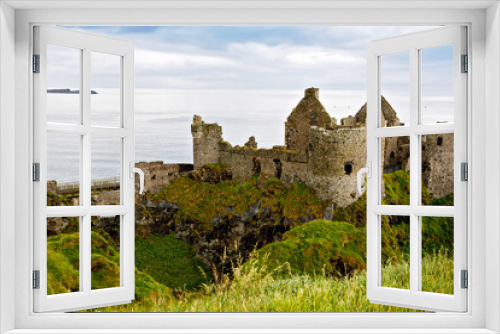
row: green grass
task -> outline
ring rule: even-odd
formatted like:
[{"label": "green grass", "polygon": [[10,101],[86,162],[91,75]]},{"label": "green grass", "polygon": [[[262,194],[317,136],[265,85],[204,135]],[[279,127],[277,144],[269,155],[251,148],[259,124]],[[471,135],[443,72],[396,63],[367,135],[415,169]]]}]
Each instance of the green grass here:
[{"label": "green grass", "polygon": [[208,283],[212,280],[211,273],[201,261],[194,257],[194,253],[190,245],[180,241],[172,233],[166,236],[155,234],[148,235],[144,238],[135,238],[135,256],[136,266],[138,270],[146,272],[158,282],[167,286],[173,289],[191,290],[200,288],[203,283]]},{"label": "green grass", "polygon": [[63,234],[56,236],[47,238],[47,295],[79,291],[79,233],[74,233],[72,234]]},{"label": "green grass", "polygon": [[[90,310],[87,312],[408,312],[413,310],[372,304],[366,299],[366,274],[364,270],[355,271],[350,275],[339,278],[328,277],[325,271],[309,275],[293,273],[290,265],[285,262],[279,267],[272,268],[253,258],[245,265],[235,269],[232,277],[225,276],[202,286],[198,291],[178,291],[174,293],[170,289],[142,271],[136,269],[136,299],[130,304]],[[52,279],[51,292],[68,292],[68,283],[77,282],[78,272],[75,263],[78,246],[76,234],[62,235],[49,238],[49,268],[56,279]],[[453,261],[447,251],[440,251],[426,256],[423,260],[423,290],[444,293],[453,293]],[[385,267],[383,273],[383,281],[395,281],[397,287],[408,287],[409,267],[408,263],[389,263]],[[99,235],[94,235],[98,256],[108,256],[110,263],[116,266],[119,260],[106,239]],[[329,226],[322,229],[307,229],[306,226],[315,226],[318,222],[313,222],[297,228],[290,233],[295,238],[320,238],[322,233],[329,233]],[[343,224],[327,222],[338,227]],[[70,290],[75,291],[78,287],[73,286]],[[288,271],[288,275],[283,275],[284,271]],[[347,230],[352,227],[343,226]]]},{"label": "green grass", "polygon": [[317,220],[292,229],[283,235],[282,241],[269,244],[255,252],[260,266],[267,266],[274,269],[279,267],[288,262],[290,271],[294,274],[303,275],[301,274],[316,275],[323,273],[331,277],[343,277],[366,268],[365,254],[366,250],[366,230],[344,222],[336,222]]},{"label": "green grass", "polygon": [[[79,290],[79,236],[77,232],[70,234],[63,234],[47,238],[47,265],[48,283],[47,287],[49,295],[54,294],[73,292]],[[92,241],[91,285],[92,289],[99,289],[119,285],[119,252],[109,243],[109,239],[104,237],[96,232],[92,231],[91,235]],[[136,289],[135,293],[136,303],[140,303],[149,307],[153,306],[152,301],[155,296],[160,295],[165,299],[173,298],[171,289],[164,285],[159,283],[149,275],[141,271],[136,270]]]},{"label": "green grass", "polygon": [[[236,269],[231,280],[226,276],[217,282],[206,285],[202,291],[186,293],[175,299],[167,299],[158,294],[152,295],[152,300],[148,300],[153,307],[147,306],[145,301],[134,301],[128,305],[114,306],[98,309],[88,310],[94,312],[412,312],[416,310],[370,303],[366,296],[366,272],[362,271],[341,279],[333,279],[321,274],[317,275],[291,275],[285,278],[276,270],[270,270],[266,267],[261,267],[254,261],[245,266]],[[444,273],[452,273],[453,264],[446,252],[439,252],[434,256],[428,256],[423,260],[424,284],[424,289],[453,293],[453,275],[448,274],[442,277],[442,281],[438,283],[434,280],[435,276],[427,277],[425,273],[432,272],[431,268],[445,268]],[[389,263],[384,271],[385,279],[396,277],[409,277],[409,265],[405,263],[394,264]],[[407,281],[397,281],[403,287],[408,285]]]},{"label": "green grass", "polygon": [[[277,179],[273,179],[262,182],[254,178],[250,181],[242,184],[235,181],[224,181],[214,184],[203,182],[198,182],[187,177],[182,177],[171,182],[165,189],[158,193],[145,195],[154,202],[165,200],[177,204],[181,209],[174,215],[174,223],[179,223],[187,221],[196,222],[195,228],[200,233],[213,230],[210,221],[216,216],[231,218],[237,215],[243,215],[252,205],[256,205],[259,201],[262,209],[258,215],[253,218],[256,222],[264,215],[273,217],[277,225],[286,218],[296,225],[300,224],[300,218],[309,216],[311,220],[322,218],[328,203],[318,200],[313,191],[302,183],[295,183],[288,188]],[[146,209],[142,209],[141,214],[147,217],[151,213]],[[228,206],[233,210],[227,210]]]},{"label": "green grass", "polygon": [[[409,251],[409,221],[408,217],[396,216],[382,216],[382,259],[384,262],[389,261],[401,261]],[[454,225],[453,218],[447,217],[423,217],[422,222],[422,234],[423,252],[426,254],[431,254],[443,248],[452,254],[454,249],[453,232]],[[385,197],[382,201],[382,205],[400,205],[409,203],[409,174],[401,169],[393,173],[384,174],[383,177],[385,188]],[[354,203],[344,208],[335,208],[333,214],[333,220],[348,222],[359,228],[366,228],[366,193]],[[447,196],[439,199],[433,199],[424,184],[422,186],[422,204],[434,206],[438,205],[443,206],[448,206],[453,205],[453,193]]]},{"label": "green grass", "polygon": [[[263,214],[272,216],[278,224],[285,219],[292,222],[292,230],[285,233],[282,240],[257,250],[250,261],[234,270],[232,275],[212,278],[200,261],[195,258],[190,246],[177,240],[173,234],[165,236],[151,234],[136,238],[136,299],[130,304],[90,310],[94,312],[407,312],[412,310],[372,304],[366,299],[366,196],[345,208],[335,208],[333,221],[315,221],[303,223],[300,217],[321,218],[328,203],[316,199],[315,193],[300,182],[287,187],[275,179],[263,182],[256,179],[242,184],[232,181],[223,181],[215,184],[194,181],[187,176],[173,181],[164,191],[155,195],[147,194],[152,201],[168,200],[180,206],[172,224],[191,221],[200,234],[211,230],[211,219],[218,216],[229,217],[247,212],[249,207],[259,202],[264,209],[254,219],[257,225]],[[422,220],[423,239],[422,290],[453,294],[453,218],[427,217]],[[382,283],[392,287],[409,288],[409,266],[407,261],[409,250],[409,224],[406,218],[383,216],[382,221],[382,252],[384,264]],[[78,291],[78,236],[72,222],[62,235],[48,237],[48,294]],[[119,254],[113,241],[106,234],[100,235],[92,231],[92,289],[116,286],[119,270]],[[403,171],[383,175],[387,194],[382,204],[403,204],[409,197],[409,175]],[[450,205],[453,201],[453,194],[434,201],[424,186],[423,201],[425,205]],[[65,197],[53,199],[65,204]],[[143,208],[143,215],[150,214]]]}]

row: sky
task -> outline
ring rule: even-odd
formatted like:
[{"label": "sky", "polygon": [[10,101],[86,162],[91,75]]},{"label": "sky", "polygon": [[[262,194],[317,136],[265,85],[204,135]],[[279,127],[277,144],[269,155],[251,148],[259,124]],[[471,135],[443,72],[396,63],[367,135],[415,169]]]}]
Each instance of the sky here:
[{"label": "sky", "polygon": [[372,40],[428,29],[431,27],[341,27],[309,26],[289,27],[263,26],[251,27],[71,27],[75,29],[130,40],[135,44],[136,88],[207,89],[302,89],[306,87],[315,86],[325,89],[347,90],[364,89],[366,82],[366,45]]}]

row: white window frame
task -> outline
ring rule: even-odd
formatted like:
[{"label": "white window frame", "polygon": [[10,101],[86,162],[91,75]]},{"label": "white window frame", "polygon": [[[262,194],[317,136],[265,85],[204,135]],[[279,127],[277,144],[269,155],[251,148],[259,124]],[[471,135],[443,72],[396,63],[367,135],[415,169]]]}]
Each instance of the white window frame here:
[{"label": "white window frame", "polygon": [[[221,9],[214,0],[204,3],[205,8],[178,9],[174,8],[102,10],[103,2],[82,2],[72,5],[55,2],[11,2],[0,4],[0,41],[2,48],[0,55],[1,82],[0,127],[0,180],[2,186],[0,192],[1,237],[0,261],[2,276],[0,281],[2,330],[17,329],[15,333],[28,333],[24,329],[61,329],[65,334],[75,329],[94,329],[94,333],[105,332],[100,329],[169,328],[174,333],[176,328],[206,329],[225,328],[224,332],[237,332],[236,328],[270,329],[268,333],[288,328],[302,329],[296,331],[337,332],[347,328],[358,328],[360,332],[411,332],[404,329],[418,328],[423,332],[456,332],[462,327],[464,333],[487,333],[500,331],[498,316],[500,312],[500,267],[499,258],[500,230],[498,226],[500,215],[500,176],[498,170],[500,155],[499,115],[500,99],[497,95],[500,88],[500,13],[497,2],[414,2],[409,5],[372,1],[368,9],[341,1],[336,1],[337,5],[298,2],[282,5],[272,2],[268,5],[261,3],[250,9]],[[470,180],[468,194],[470,201],[468,210],[470,243],[468,247],[470,279],[468,294],[469,305],[467,313],[405,314],[199,314],[33,314],[31,279],[32,263],[30,259],[32,240],[32,186],[30,179],[33,123],[32,118],[30,60],[32,41],[31,31],[34,24],[85,25],[345,25],[419,25],[464,24],[469,27],[469,53],[471,74],[468,79],[469,126]],[[15,200],[8,199],[4,185],[15,186]],[[15,11],[15,24],[10,4],[39,9]],[[74,6],[58,10],[39,10],[43,6],[55,6]],[[8,93],[14,93],[14,88],[7,83],[15,81],[15,102]],[[13,57],[13,29],[15,33],[15,61]],[[5,209],[12,204],[16,205],[14,213]],[[15,75],[7,69],[15,62]],[[7,222],[9,218],[15,218],[15,228]],[[15,127],[15,134],[5,128],[9,126]],[[144,0],[144,7],[152,4]],[[15,119],[11,111],[15,105]],[[15,180],[9,173],[15,171]],[[487,143],[485,131],[489,134]]]},{"label": "white window frame", "polygon": [[[135,201],[133,165],[135,161],[134,132],[134,47],[132,42],[114,38],[56,27],[44,26],[35,26],[34,31],[34,53],[39,56],[39,73],[33,74],[34,92],[34,118],[34,162],[40,165],[39,180],[33,184],[34,202],[34,270],[39,270],[39,289],[34,289],[34,312],[67,311],[88,309],[89,305],[102,306],[130,303],[135,294]],[[79,68],[80,72],[80,124],[66,124],[47,121],[46,101],[47,97],[47,45],[52,45],[79,50],[80,56]],[[47,227],[46,220],[51,217],[79,217],[79,266],[79,290],[71,293],[47,295]],[[47,206],[47,135],[49,134],[68,134],[80,137],[79,179],[80,183],[80,206]],[[120,286],[111,288],[91,290],[91,216],[112,216],[120,216],[119,234],[120,238]],[[120,127],[107,127],[91,125],[91,86],[92,52],[98,52],[119,57],[120,83]],[[91,148],[92,138],[112,137],[120,141],[120,205],[91,205]]]},{"label": "white window frame", "polygon": [[[409,307],[426,310],[442,310],[464,312],[467,308],[467,290],[461,287],[461,270],[467,270],[467,182],[461,181],[461,163],[467,163],[467,129],[466,125],[467,105],[467,77],[470,73],[461,73],[461,55],[467,55],[466,26],[450,26],[437,28],[420,32],[371,41],[367,51],[368,74],[367,125],[367,164],[372,167],[371,176],[368,180],[367,195],[367,297],[373,303]],[[421,85],[422,63],[421,50],[439,47],[445,45],[453,45],[453,77],[454,119],[453,123],[433,124],[421,124]],[[422,221],[423,216],[446,217],[454,217],[453,239],[454,293],[450,295],[422,291],[421,269],[422,253]],[[453,153],[454,187],[454,205],[445,207],[439,206],[425,206],[421,204],[422,184],[422,154],[421,135],[454,133]],[[382,242],[381,215],[409,216],[410,270],[410,286],[408,290],[385,287],[381,285],[382,263]],[[410,104],[410,113],[408,126],[385,127],[381,122],[381,83],[383,72],[381,60],[384,56],[408,51],[409,58]],[[382,205],[381,138],[407,136],[410,141],[410,205]]]}]

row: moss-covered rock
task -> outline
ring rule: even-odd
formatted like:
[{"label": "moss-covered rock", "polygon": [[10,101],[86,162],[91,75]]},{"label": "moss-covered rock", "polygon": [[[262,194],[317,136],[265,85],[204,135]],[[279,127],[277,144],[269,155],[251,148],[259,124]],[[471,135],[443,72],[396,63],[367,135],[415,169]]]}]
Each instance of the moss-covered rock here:
[{"label": "moss-covered rock", "polygon": [[[175,212],[173,219],[176,224],[188,221],[197,223],[199,232],[206,232],[213,229],[214,218],[231,218],[245,215],[253,206],[258,206],[259,210],[254,216],[254,221],[272,216],[278,225],[284,218],[298,225],[306,219],[307,221],[322,218],[328,202],[318,200],[313,191],[302,183],[295,183],[287,187],[277,179],[271,179],[265,182],[259,182],[256,178],[242,184],[235,181],[225,181],[215,184],[195,181],[188,177],[184,177],[174,181],[162,191],[154,195],[148,194],[151,208],[160,207],[162,201],[173,203],[180,209]],[[147,207],[142,213],[147,214]]]},{"label": "moss-covered rock", "polygon": [[[235,262],[245,261],[253,250],[273,242],[280,241],[283,234],[291,228],[312,220],[323,218],[328,203],[317,199],[313,191],[300,182],[287,187],[277,179],[271,179],[264,182],[255,178],[248,182],[242,184],[235,181],[224,181],[216,183],[198,182],[186,176],[174,181],[162,191],[154,195],[148,194],[145,205],[138,205],[136,220],[139,224],[138,230],[141,235],[159,231],[164,235],[172,232],[181,240],[192,245],[197,255],[209,269],[214,267],[220,272],[230,272]],[[163,229],[167,226],[168,230]]]},{"label": "moss-covered rock", "polygon": [[232,174],[230,170],[227,165],[221,164],[205,164],[196,170],[189,173],[187,177],[198,182],[206,182],[214,184],[224,181],[232,180]]},{"label": "moss-covered rock", "polygon": [[[315,275],[323,273],[332,277],[341,277],[366,268],[365,254],[366,250],[365,228],[357,228],[351,224],[343,222],[317,220],[295,228],[285,233],[282,241],[270,244],[256,251],[256,256],[261,266],[266,266],[273,270],[281,266],[280,272],[298,275],[303,274]],[[289,263],[289,267],[283,264]]]}]

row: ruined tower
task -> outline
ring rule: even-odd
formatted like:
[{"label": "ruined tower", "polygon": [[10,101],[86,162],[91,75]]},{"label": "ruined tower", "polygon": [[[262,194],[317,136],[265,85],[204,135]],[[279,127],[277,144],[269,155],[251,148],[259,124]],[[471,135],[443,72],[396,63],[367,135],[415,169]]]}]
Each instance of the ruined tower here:
[{"label": "ruined tower", "polygon": [[193,164],[195,169],[196,169],[208,163],[213,164],[220,162],[220,156],[219,145],[222,140],[222,127],[215,123],[205,123],[199,115],[194,115],[191,127],[191,131],[193,139],[193,155],[194,159]]},{"label": "ruined tower", "polygon": [[291,114],[289,115],[285,124],[285,145],[287,150],[307,150],[309,142],[309,128],[312,126],[317,126],[326,129],[332,129],[333,121],[319,100],[319,88],[309,88],[305,90],[305,96],[293,110]]}]

